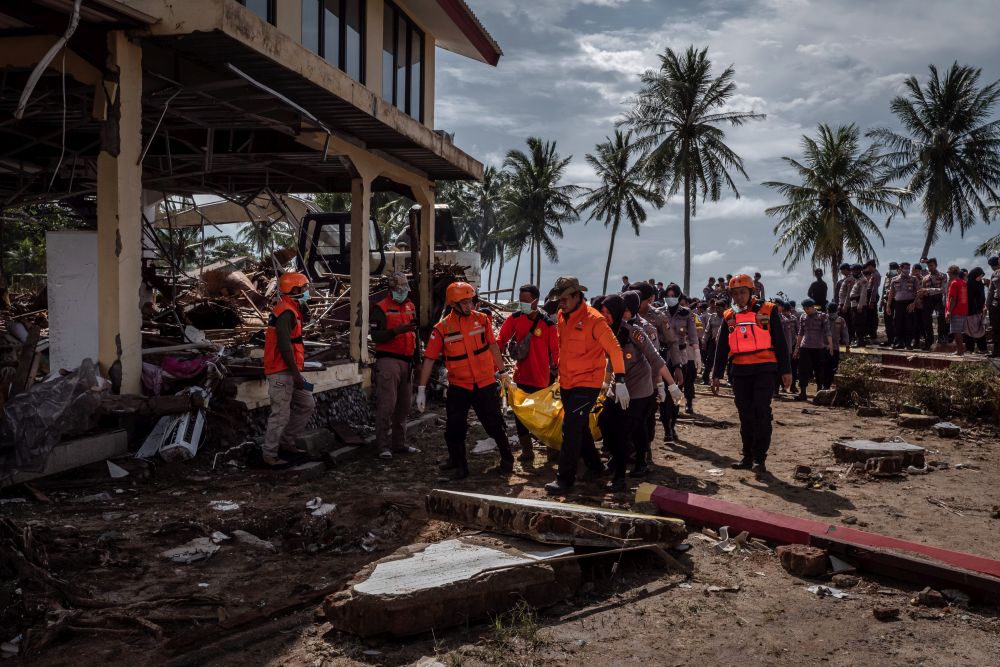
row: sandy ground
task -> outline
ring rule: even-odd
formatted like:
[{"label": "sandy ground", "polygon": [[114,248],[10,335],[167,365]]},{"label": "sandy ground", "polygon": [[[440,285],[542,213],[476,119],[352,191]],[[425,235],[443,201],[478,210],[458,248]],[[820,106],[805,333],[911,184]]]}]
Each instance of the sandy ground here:
[{"label": "sandy ground", "polygon": [[[29,527],[48,552],[51,573],[119,602],[163,596],[197,598],[143,613],[163,634],[118,620],[96,629],[74,628],[32,660],[9,659],[6,664],[80,665],[111,661],[120,664],[312,665],[410,664],[428,655],[447,665],[778,664],[861,664],[1000,665],[1000,608],[988,607],[934,609],[908,604],[916,588],[896,581],[866,579],[843,600],[816,597],[805,588],[814,583],[786,574],[773,555],[723,555],[696,538],[685,557],[696,569],[690,580],[638,558],[626,560],[613,576],[605,562],[587,566],[581,594],[551,608],[401,641],[361,640],[338,633],[314,617],[315,603],[206,649],[202,639],[216,621],[282,605],[311,590],[333,587],[365,564],[413,541],[437,540],[458,531],[454,526],[425,520],[422,496],[435,486],[537,498],[554,473],[544,459],[506,480],[487,470],[496,465],[495,453],[471,457],[473,476],[453,486],[441,481],[434,462],[444,451],[440,425],[431,421],[417,428],[410,439],[424,452],[387,463],[365,456],[308,481],[231,466],[212,471],[208,455],[183,465],[159,465],[150,477],[82,484],[87,471],[41,486],[51,501],[3,505],[3,515]],[[853,525],[877,532],[997,558],[1000,465],[996,433],[972,429],[955,441],[899,429],[890,418],[858,418],[853,412],[781,400],[775,404],[776,430],[766,479],[727,468],[739,455],[739,433],[731,397],[711,397],[701,386],[694,407],[700,416],[723,423],[713,427],[682,424],[677,445],[654,444],[654,471],[648,481],[766,509]],[[829,448],[838,437],[901,437],[929,449],[929,460],[949,462],[948,470],[882,481],[846,475]],[[274,552],[229,540],[209,559],[183,566],[158,557],[159,552],[218,530],[230,534],[238,528],[275,543]],[[579,484],[570,501],[613,507],[631,507],[632,494],[605,495],[597,484]],[[795,466],[808,465],[825,476],[815,489],[793,478]],[[304,505],[315,496],[338,505],[327,517],[311,518]],[[882,623],[871,616],[876,605],[900,608],[899,621]],[[212,500],[233,500],[240,509],[223,512],[209,506]],[[111,500],[82,503],[78,498],[105,491]],[[740,587],[736,591],[709,592],[709,586]],[[177,652],[175,644],[187,639],[195,643]],[[44,608],[45,594],[32,600]]]}]

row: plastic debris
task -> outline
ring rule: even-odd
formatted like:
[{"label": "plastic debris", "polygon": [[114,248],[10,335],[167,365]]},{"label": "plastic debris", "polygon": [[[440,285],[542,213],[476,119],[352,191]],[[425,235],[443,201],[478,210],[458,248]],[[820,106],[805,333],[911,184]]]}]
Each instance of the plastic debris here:
[{"label": "plastic debris", "polygon": [[276,553],[277,549],[273,543],[262,539],[248,532],[241,530],[234,530],[232,533],[237,542],[256,548]]},{"label": "plastic debris", "polygon": [[214,531],[210,536],[210,538],[213,543],[218,544],[222,542],[230,539],[230,537],[220,531]]},{"label": "plastic debris", "polygon": [[108,460],[106,463],[108,468],[109,474],[112,478],[121,478],[126,477],[130,474],[129,471]]},{"label": "plastic debris", "polygon": [[240,507],[239,503],[229,500],[214,500],[209,503],[211,508],[217,511],[234,511],[239,509]]},{"label": "plastic debris", "polygon": [[471,452],[473,454],[484,454],[497,449],[497,442],[492,438],[485,438],[487,439],[477,441]]},{"label": "plastic debris", "polygon": [[306,503],[306,508],[311,511],[312,516],[320,517],[330,513],[336,509],[336,504],[332,503],[324,503],[320,497],[316,497]]}]

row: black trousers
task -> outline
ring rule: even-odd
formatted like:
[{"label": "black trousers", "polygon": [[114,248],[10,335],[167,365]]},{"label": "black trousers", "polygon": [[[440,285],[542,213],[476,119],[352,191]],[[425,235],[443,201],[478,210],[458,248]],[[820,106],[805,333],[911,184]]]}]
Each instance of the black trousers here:
[{"label": "black trousers", "polygon": [[799,370],[798,381],[799,394],[805,395],[807,386],[814,377],[819,388],[822,388],[821,376],[825,361],[829,354],[827,348],[801,348],[799,354],[798,372]]},{"label": "black trousers", "polygon": [[717,345],[716,344],[716,339],[706,340],[706,349],[704,353],[703,360],[702,380],[704,384],[709,384],[711,378],[711,374],[714,363],[715,354]]},{"label": "black trousers", "polygon": [[885,325],[886,337],[887,344],[893,345],[895,341],[895,321],[893,315],[893,309],[890,308],[885,311],[883,316]]},{"label": "black trousers", "polygon": [[818,382],[821,389],[829,389],[832,385],[834,377],[839,366],[840,358],[840,351],[839,346],[834,348],[834,355],[826,355],[820,373],[820,378]]},{"label": "black trousers", "polygon": [[467,389],[453,385],[449,386],[447,393],[445,439],[447,445],[450,462],[465,466],[467,462],[465,441],[468,430],[468,414],[470,407],[474,410],[486,433],[496,441],[502,462],[513,462],[513,457],[505,430],[497,384],[495,383],[486,386]]},{"label": "black trousers", "polygon": [[989,317],[992,328],[992,339],[993,345],[992,354],[996,355],[1000,355],[1000,305],[995,306],[990,306],[988,309]]},{"label": "black trousers", "polygon": [[927,297],[923,301],[923,307],[921,311],[921,320],[920,324],[926,345],[932,344],[934,340],[934,321],[936,312],[937,328],[937,340],[942,343],[947,335],[946,323],[944,313],[944,308],[943,295]]},{"label": "black trousers", "polygon": [[630,448],[635,447],[635,466],[648,464],[650,450],[645,421],[649,412],[649,403],[656,403],[653,395],[647,397],[630,399],[628,410],[623,410],[618,403],[610,400],[606,402],[601,414],[600,421],[604,442],[611,454],[610,466],[615,479],[624,479]]},{"label": "black trousers", "polygon": [[745,461],[764,464],[770,444],[772,432],[772,415],[771,404],[776,372],[762,372],[748,375],[732,374],[730,379],[740,420],[740,431],[742,442],[742,454]]},{"label": "black trousers", "polygon": [[564,485],[571,486],[575,483],[578,461],[581,457],[589,469],[597,471],[604,467],[597,450],[589,426],[589,417],[599,395],[600,388],[576,387],[568,389],[561,389],[561,397],[565,413],[562,431],[563,439],[559,455],[557,479]]},{"label": "black trousers", "polygon": [[914,301],[901,301],[897,300],[893,302],[893,318],[895,330],[895,335],[894,344],[910,347],[913,345],[913,314],[907,311]]},{"label": "black trousers", "polygon": [[697,375],[696,365],[694,360],[686,361],[682,366],[684,384],[682,390],[688,404],[692,404],[695,393],[695,379]]},{"label": "black trousers", "polygon": [[[531,435],[527,428],[518,420],[515,413],[514,417],[515,423],[515,427],[519,440],[519,442],[522,453],[532,453],[532,444]],[[528,393],[533,393],[541,390],[543,387],[537,387],[520,383],[516,383],[518,388]]]},{"label": "black trousers", "polygon": [[875,340],[877,336],[879,320],[879,310],[877,304],[867,306],[866,311],[868,329],[867,334],[870,339]]}]

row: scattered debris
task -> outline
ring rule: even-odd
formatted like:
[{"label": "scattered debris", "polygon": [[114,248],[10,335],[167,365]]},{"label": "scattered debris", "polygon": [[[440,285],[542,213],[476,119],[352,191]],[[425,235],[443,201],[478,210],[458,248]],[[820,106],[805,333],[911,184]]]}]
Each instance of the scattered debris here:
[{"label": "scattered debris", "polygon": [[161,556],[170,560],[176,563],[187,564],[209,558],[221,548],[208,537],[201,537],[192,540],[182,546],[167,550],[161,553]]},{"label": "scattered debris", "polygon": [[719,468],[710,468],[705,471],[707,475],[715,477],[719,477],[724,476],[725,472]]},{"label": "scattered debris", "polygon": [[707,594],[711,593],[732,592],[738,592],[740,589],[740,585],[736,585],[726,586],[720,586],[714,585],[708,586],[705,590]]},{"label": "scattered debris", "polygon": [[952,589],[942,589],[941,594],[953,605],[963,609],[967,609],[971,601],[970,596],[960,590]]},{"label": "scattered debris", "polygon": [[855,573],[857,570],[856,566],[841,559],[834,555],[828,555],[832,571],[834,575],[843,574]]},{"label": "scattered debris", "polygon": [[487,438],[482,440],[478,440],[470,451],[473,454],[484,454],[493,451],[497,449],[497,442],[492,438]]},{"label": "scattered debris", "polygon": [[130,474],[129,471],[116,464],[109,460],[106,463],[108,468],[109,474],[112,478],[122,478],[127,476]]},{"label": "scattered debris", "polygon": [[939,507],[957,516],[964,516],[962,513],[952,508],[942,501],[938,499],[931,497],[927,497],[926,500],[931,504]]},{"label": "scattered debris", "polygon": [[900,440],[896,441],[878,442],[870,440],[860,439],[856,440],[843,440],[835,442],[831,447],[836,461],[843,463],[851,463],[855,462],[866,463],[870,458],[885,457],[901,458],[902,465],[924,466],[925,449]]},{"label": "scattered debris", "polygon": [[273,543],[262,539],[244,530],[237,529],[232,531],[233,536],[237,542],[259,549],[271,552],[277,552],[277,549]]},{"label": "scattered debris", "polygon": [[918,467],[913,465],[906,467],[905,472],[911,475],[924,475],[928,474],[932,470],[927,466]]},{"label": "scattered debris", "polygon": [[823,585],[814,585],[806,587],[807,591],[816,595],[819,597],[831,597],[837,599],[844,599],[850,597],[848,594],[836,588]]},{"label": "scattered debris", "polygon": [[903,472],[903,458],[895,456],[886,456],[868,458],[864,465],[865,472],[876,477],[887,477],[899,475]]},{"label": "scattered debris", "polygon": [[333,503],[324,503],[320,497],[316,497],[306,503],[306,508],[311,511],[311,515],[317,517],[325,516],[335,510],[337,506]]},{"label": "scattered debris", "polygon": [[849,574],[836,574],[832,576],[831,580],[834,585],[842,589],[847,588],[854,588],[859,584],[861,580],[858,576]]},{"label": "scattered debris", "polygon": [[802,544],[780,545],[775,551],[783,568],[791,574],[806,577],[819,577],[825,575],[827,570],[827,551]]},{"label": "scattered debris", "polygon": [[857,415],[861,417],[867,417],[872,418],[884,416],[884,412],[879,406],[860,406],[857,410]]},{"label": "scattered debris", "polygon": [[925,587],[913,600],[913,604],[918,604],[922,606],[933,607],[943,607],[947,606],[947,601],[941,592],[934,590],[929,587]]},{"label": "scattered debris", "polygon": [[899,608],[891,607],[875,607],[872,611],[874,617],[878,620],[884,622],[894,621],[898,620],[900,612]]}]

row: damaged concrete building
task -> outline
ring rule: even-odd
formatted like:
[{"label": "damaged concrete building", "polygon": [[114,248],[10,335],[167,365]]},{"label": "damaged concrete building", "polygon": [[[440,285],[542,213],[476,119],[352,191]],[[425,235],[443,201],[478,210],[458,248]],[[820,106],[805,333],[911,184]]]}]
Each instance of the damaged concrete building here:
[{"label": "damaged concrete building", "polygon": [[[0,10],[0,66],[2,70],[0,105],[0,209],[36,202],[62,201],[90,223],[88,229],[49,235],[48,266],[58,267],[59,279],[49,286],[49,312],[51,369],[76,368],[87,356],[127,394],[141,394],[143,347],[140,290],[143,260],[153,251],[148,227],[163,223],[163,199],[175,197],[221,196],[245,211],[265,192],[278,202],[289,193],[350,193],[352,202],[347,247],[350,259],[350,356],[313,375],[317,393],[366,381],[369,277],[372,270],[371,196],[378,191],[395,192],[420,204],[415,273],[423,323],[429,319],[435,228],[435,183],[439,180],[472,180],[481,178],[483,165],[455,145],[450,134],[435,129],[435,56],[439,47],[495,67],[502,51],[463,0],[41,0],[4,3]],[[266,404],[266,392],[259,381],[242,383],[239,398],[255,408]]]}]

